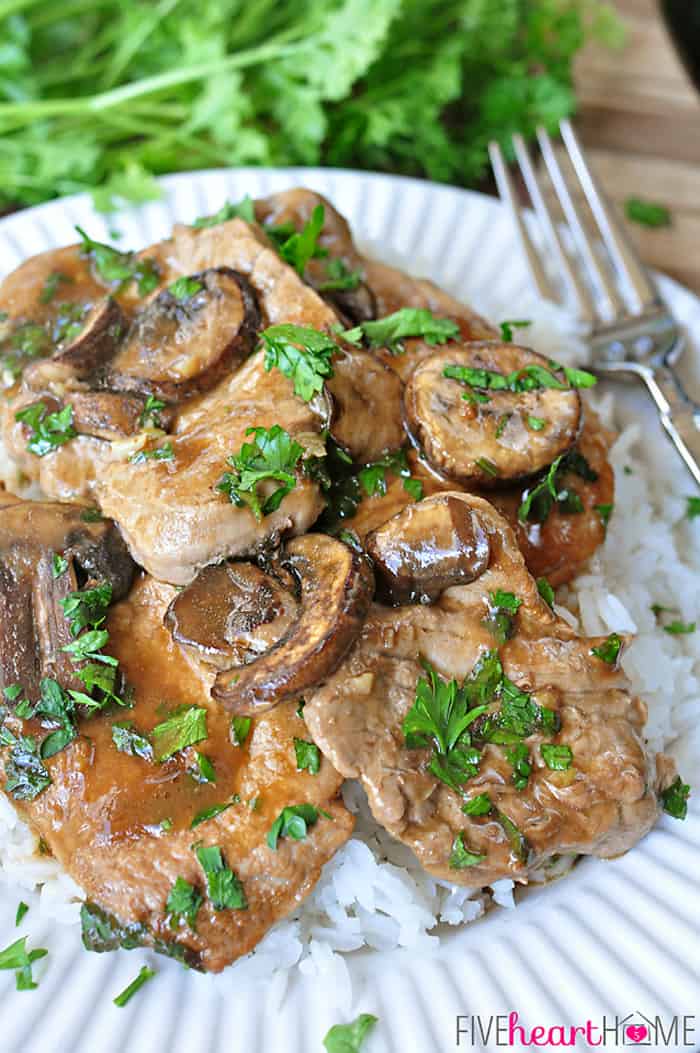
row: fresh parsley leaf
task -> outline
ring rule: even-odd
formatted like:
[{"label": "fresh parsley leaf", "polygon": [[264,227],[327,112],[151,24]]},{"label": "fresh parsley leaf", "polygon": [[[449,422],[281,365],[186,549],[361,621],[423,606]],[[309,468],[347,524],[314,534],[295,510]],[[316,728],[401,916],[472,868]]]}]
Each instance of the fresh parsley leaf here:
[{"label": "fresh parsley leaf", "polygon": [[226,201],[220,209],[214,214],[198,217],[192,225],[197,228],[209,228],[220,224],[234,218],[240,218],[250,223],[255,222],[254,204],[252,199],[247,193],[242,200],[236,203]]},{"label": "fresh parsley leaf", "polygon": [[529,320],[511,320],[499,323],[501,332],[501,339],[505,342],[513,342],[513,328],[526,328],[531,326],[532,322]]},{"label": "fresh parsley leaf", "polygon": [[555,601],[555,594],[554,590],[546,577],[542,576],[536,580],[537,588],[540,595],[550,608],[552,608]]},{"label": "fresh parsley leaf", "polygon": [[563,485],[566,473],[572,473],[589,482],[598,480],[598,475],[579,451],[575,449],[555,459],[537,483],[523,492],[523,498],[518,509],[518,518],[521,523],[532,521],[541,523],[545,522],[554,506],[563,514],[575,514],[584,511],[580,495]]},{"label": "fresh parsley leaf", "polygon": [[138,292],[142,297],[153,291],[158,284],[159,277],[157,267],[154,260],[147,258],[139,258],[132,252],[123,252],[108,245],[95,241],[89,237],[81,227],[75,226],[81,238],[81,253],[90,257],[99,276],[106,284],[119,288],[123,287],[133,280],[137,283]]},{"label": "fresh parsley leaf", "polygon": [[679,775],[670,786],[663,790],[660,796],[663,808],[666,812],[674,818],[681,820],[685,819],[687,815],[687,803],[690,793],[690,786],[684,783]]},{"label": "fresh parsley leaf", "polygon": [[[303,277],[307,264],[312,258],[327,255],[327,251],[318,245],[318,238],[324,225],[325,210],[323,205],[317,205],[313,210],[310,218],[301,231],[290,233],[285,239],[278,242],[278,250],[282,258],[296,270],[299,275]],[[274,236],[274,227],[267,231]]]},{"label": "fresh parsley leaf", "polygon": [[152,395],[148,395],[142,411],[139,417],[139,428],[145,428],[149,426],[156,428],[161,428],[160,412],[167,404]]},{"label": "fresh parsley leaf", "polygon": [[474,866],[484,861],[486,855],[475,853],[467,849],[464,843],[463,834],[460,830],[453,842],[451,853],[449,859],[449,866],[450,868],[459,870]]},{"label": "fresh parsley leaf", "polygon": [[19,927],[23,919],[29,910],[29,906],[22,900],[18,905],[16,914],[15,919],[15,927]]},{"label": "fresh parsley leaf", "polygon": [[233,805],[234,801],[231,801],[219,804],[215,804],[199,811],[193,818],[190,825],[191,830],[195,828],[203,822],[207,821],[221,814]]},{"label": "fresh parsley leaf", "polygon": [[191,769],[191,773],[197,782],[202,783],[214,783],[217,781],[215,768],[209,757],[197,750],[195,754],[196,764],[196,769]]},{"label": "fresh parsley leaf", "polygon": [[[594,386],[597,382],[596,378],[586,371],[573,369],[550,362],[551,369],[535,364],[530,364],[505,374],[481,368],[468,367],[454,364],[444,367],[443,374],[447,379],[454,379],[466,385],[471,389],[480,389],[518,393],[544,389],[567,390],[571,388],[586,388]],[[563,381],[558,378],[553,370],[562,371],[565,377]],[[473,396],[470,391],[468,401]],[[540,418],[531,418],[537,422]]]},{"label": "fresh parsley leaf", "polygon": [[148,981],[156,975],[155,971],[143,965],[136,978],[113,1000],[114,1005],[120,1008],[124,1007],[131,999],[144,985]]},{"label": "fresh parsley leaf", "polygon": [[112,739],[117,750],[150,761],[154,759],[153,747],[148,737],[139,732],[134,727],[131,721],[112,724]]},{"label": "fresh parsley leaf", "polygon": [[333,339],[327,334],[316,329],[285,323],[269,327],[260,334],[265,353],[264,364],[266,371],[276,368],[284,375],[294,381],[294,393],[307,403],[323,389],[325,380],[333,376],[331,358],[338,349]]},{"label": "fresh parsley leaf", "polygon": [[52,577],[55,579],[63,575],[68,570],[68,562],[60,553],[53,553],[52,558]]},{"label": "fresh parsley leaf", "polygon": [[179,708],[166,720],[156,725],[152,730],[151,735],[156,761],[162,763],[170,758],[175,754],[194,744],[207,738],[207,710],[197,706],[185,706]]},{"label": "fresh parsley leaf", "polygon": [[422,481],[413,477],[409,477],[403,479],[403,488],[416,503],[422,500],[424,496],[424,489]]},{"label": "fresh parsley leaf", "polygon": [[196,930],[196,917],[203,902],[203,898],[197,889],[179,875],[169,893],[166,903],[166,910],[171,928],[175,929],[184,921],[192,930]]},{"label": "fresh parsley leaf", "polygon": [[326,266],[326,279],[316,287],[321,292],[340,291],[350,291],[356,289],[362,281],[362,273],[357,270],[351,271],[341,258],[336,257],[329,260]]},{"label": "fresh parsley leaf", "polygon": [[244,745],[250,731],[252,720],[248,717],[240,717],[234,716],[231,721],[230,735],[232,744],[237,747]]},{"label": "fresh parsley leaf", "polygon": [[217,846],[198,846],[196,850],[196,856],[207,878],[208,890],[209,897],[215,910],[220,911],[226,909],[247,909],[248,903],[243,886],[238,877],[224,862],[221,848]]},{"label": "fresh parsley leaf", "polygon": [[34,962],[44,957],[49,953],[46,949],[38,948],[28,952],[26,946],[27,936],[19,939],[0,952],[0,970],[16,970],[16,989],[19,991],[36,989],[38,985],[33,979],[32,972],[32,966]]},{"label": "fresh parsley leaf", "polygon": [[463,804],[461,809],[463,813],[467,815],[478,816],[489,814],[493,809],[493,805],[490,796],[486,793],[481,793],[471,798]]},{"label": "fresh parsley leaf", "polygon": [[27,443],[27,449],[41,458],[76,437],[77,433],[73,427],[73,412],[72,407],[69,403],[59,411],[47,413],[46,405],[42,402],[37,402],[15,413],[15,419],[27,427],[30,431],[30,437]]},{"label": "fresh parsley leaf", "polygon": [[686,499],[686,518],[692,519],[700,517],[700,497],[688,496]]},{"label": "fresh parsley leaf", "polygon": [[329,1029],[323,1041],[327,1053],[359,1053],[366,1038],[379,1020],[375,1015],[365,1013],[360,1015],[351,1023],[343,1025],[335,1025]]},{"label": "fresh parsley leaf", "polygon": [[527,423],[530,428],[535,431],[541,431],[546,427],[547,423],[546,419],[541,418],[534,416],[527,416]]},{"label": "fresh parsley leaf", "polygon": [[104,582],[92,588],[74,591],[60,600],[64,615],[70,622],[71,635],[77,636],[85,627],[98,628],[104,623],[107,611],[112,599],[112,585],[108,582]]},{"label": "fresh parsley leaf", "polygon": [[99,522],[103,520],[103,517],[99,509],[95,507],[87,507],[81,514],[80,518],[84,522],[90,523],[93,522]]},{"label": "fresh parsley leaf", "polygon": [[12,747],[5,763],[5,789],[14,799],[31,801],[40,795],[52,782],[50,775],[39,756],[37,744],[34,738],[22,735]]},{"label": "fresh parsley leaf", "polygon": [[272,825],[267,836],[267,844],[273,851],[277,850],[279,838],[284,837],[302,841],[307,835],[308,827],[316,823],[319,815],[318,811],[312,804],[301,804],[284,807]]},{"label": "fresh parsley leaf", "polygon": [[617,633],[611,633],[603,644],[591,648],[590,653],[609,665],[614,665],[617,660],[619,654],[622,646],[622,641],[620,637]]},{"label": "fresh parsley leaf", "polygon": [[573,755],[570,746],[563,744],[554,744],[542,743],[539,750],[546,765],[550,770],[561,771],[568,770],[572,764]]},{"label": "fresh parsley leaf", "polygon": [[61,283],[72,283],[72,278],[60,272],[52,272],[45,280],[40,295],[40,302],[44,304],[50,303],[54,298]]},{"label": "fresh parsley leaf", "polygon": [[572,388],[583,389],[591,388],[597,384],[597,378],[589,372],[564,365],[561,367],[569,384]]},{"label": "fresh parsley leaf", "polygon": [[526,863],[529,853],[529,847],[526,838],[516,825],[509,817],[498,811],[496,814],[496,818],[504,831],[509,841],[512,852],[520,862]]},{"label": "fresh parsley leaf", "polygon": [[190,277],[182,276],[168,286],[167,291],[173,298],[179,301],[185,301],[190,299],[203,290],[204,286],[200,281]]},{"label": "fresh parsley leaf", "polygon": [[512,593],[500,590],[489,592],[489,612],[482,624],[491,632],[498,644],[503,644],[513,635],[514,627],[513,620],[523,601]]},{"label": "fresh parsley leaf", "polygon": [[625,213],[628,219],[641,225],[654,228],[671,225],[671,214],[666,206],[636,197],[629,197],[625,202]]},{"label": "fresh parsley leaf", "polygon": [[681,622],[680,620],[675,620],[663,626],[664,631],[670,635],[691,634],[695,632],[697,627],[696,622],[688,623]]},{"label": "fresh parsley leaf", "polygon": [[500,476],[500,470],[494,462],[487,458],[483,457],[478,459],[474,462],[481,470],[485,474],[494,478]]},{"label": "fresh parsley leaf", "polygon": [[604,527],[607,528],[611,516],[614,508],[613,503],[607,503],[594,506],[595,509],[599,514]]},{"label": "fresh parsley leaf", "polygon": [[297,768],[298,771],[306,770],[312,775],[318,774],[320,767],[320,751],[314,743],[295,737],[293,738]]},{"label": "fresh parsley leaf", "polygon": [[[255,427],[247,428],[245,434],[254,436],[253,441],[243,443],[240,450],[226,460],[232,470],[224,474],[215,487],[218,491],[227,495],[232,504],[242,507],[248,506],[258,521],[279,508],[283,498],[295,488],[297,479],[296,472],[305,448],[278,425],[274,425],[269,429]],[[281,484],[266,496],[259,486],[270,481]]]},{"label": "fresh parsley leaf", "polygon": [[139,464],[144,463],[149,460],[162,461],[172,461],[174,457],[173,444],[169,441],[162,446],[149,449],[141,449],[130,456],[129,462],[133,464]]},{"label": "fresh parsley leaf", "polygon": [[523,790],[527,785],[532,769],[532,765],[529,759],[529,751],[527,746],[523,743],[519,742],[510,747],[505,750],[506,759],[513,769],[513,783],[517,791]]},{"label": "fresh parsley leaf", "polygon": [[407,338],[421,338],[431,346],[440,345],[459,336],[459,327],[452,319],[438,317],[427,309],[405,307],[381,319],[363,322],[355,328],[342,332],[340,336],[352,343],[357,343],[363,336],[371,347],[386,347],[394,353],[401,353],[403,349],[401,341]]},{"label": "fresh parsley leaf", "polygon": [[106,630],[97,629],[95,630],[88,630],[71,643],[62,647],[62,651],[69,653],[74,661],[90,660],[94,662],[117,665],[117,660],[110,656],[101,653],[101,649],[108,642],[109,634]]}]

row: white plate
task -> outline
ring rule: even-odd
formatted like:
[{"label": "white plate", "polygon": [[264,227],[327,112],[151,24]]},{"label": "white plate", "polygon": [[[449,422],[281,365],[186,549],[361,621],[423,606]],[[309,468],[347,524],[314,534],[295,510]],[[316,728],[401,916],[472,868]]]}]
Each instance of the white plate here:
[{"label": "white plate", "polygon": [[[490,1014],[517,1012],[525,1027],[595,1024],[635,1014],[662,1018],[666,1032],[674,1016],[695,1013],[694,1030],[657,1048],[696,1050],[700,1047],[700,802],[693,801],[685,824],[663,818],[642,844],[615,862],[583,861],[566,880],[529,893],[516,911],[493,910],[482,920],[451,933],[438,958],[366,952],[349,956],[356,1010],[373,1012],[381,1018],[366,1053],[447,1053],[453,1049],[508,1049],[507,1035],[456,1041],[456,1015],[479,1015],[485,1028]],[[520,317],[532,294],[508,218],[497,202],[481,195],[408,179],[336,170],[297,169],[281,170],[240,169],[180,175],[164,179],[165,199],[125,212],[106,224],[84,196],[68,198],[11,216],[0,222],[0,277],[31,254],[74,241],[74,224],[85,225],[93,237],[106,238],[114,225],[125,234],[119,246],[138,247],[166,236],[173,222],[216,211],[224,201],[304,184],[328,196],[350,220],[359,240],[379,246],[383,255],[429,275],[456,295],[494,318]],[[12,973],[0,973],[1,1048],[6,1053],[112,1053],[322,1053],[321,1038],[339,1015],[330,1008],[322,983],[295,976],[280,1008],[278,991],[262,988],[255,998],[215,984],[166,960],[157,960],[158,976],[122,1011],[110,1002],[149,956],[138,951],[97,957],[80,951],[75,931],[37,920],[31,926],[31,944],[49,947],[48,969],[34,993],[15,993]],[[700,332],[700,300],[666,278],[661,288],[677,316],[695,333]],[[0,948],[18,937],[13,922],[19,893],[0,887]],[[666,471],[676,471],[668,444],[650,415],[646,454]],[[638,392],[623,400],[625,416],[648,412]],[[700,757],[686,757],[684,775],[693,781]],[[679,493],[694,492],[680,470]],[[581,1037],[575,1048],[589,1048]]]}]

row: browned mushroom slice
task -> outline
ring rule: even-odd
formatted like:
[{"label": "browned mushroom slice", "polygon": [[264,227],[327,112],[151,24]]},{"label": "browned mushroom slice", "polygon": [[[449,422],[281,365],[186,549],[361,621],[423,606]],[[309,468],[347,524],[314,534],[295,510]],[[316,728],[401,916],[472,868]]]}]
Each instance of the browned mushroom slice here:
[{"label": "browned mushroom slice", "polygon": [[411,505],[366,537],[366,548],[373,561],[379,581],[391,602],[398,604],[432,602],[448,587],[473,581],[485,571],[489,563],[490,549],[488,537],[472,507],[463,500],[463,495],[445,493],[426,499],[420,503]]},{"label": "browned mushroom slice", "polygon": [[[0,675],[3,687],[19,682],[28,698],[37,697],[41,677],[54,677],[72,686],[73,669],[61,647],[70,642],[69,626],[60,603],[73,589],[98,583],[110,583],[115,600],[124,595],[130,586],[134,565],[115,524],[110,521],[84,522],[84,509],[79,506],[44,502],[21,501],[4,504],[0,509]],[[65,562],[62,573],[55,573],[54,556]]]},{"label": "browned mushroom slice", "polygon": [[212,387],[237,359],[241,361],[252,352],[261,320],[254,291],[245,277],[230,268],[220,267],[179,279],[158,294],[136,318],[125,343],[114,359],[104,385],[112,389],[151,394],[167,401],[175,401]]},{"label": "browned mushroom slice", "polygon": [[67,364],[72,367],[78,377],[85,376],[108,362],[113,356],[121,339],[125,335],[127,328],[126,317],[118,304],[110,296],[99,301],[88,310],[77,333],[62,343],[53,357],[54,361]]},{"label": "browned mushroom slice", "polygon": [[579,430],[581,407],[578,392],[538,353],[510,344],[483,341],[441,351],[418,365],[408,380],[404,398],[407,419],[412,433],[432,466],[459,482],[489,485],[530,475],[548,465],[572,446]]},{"label": "browned mushroom slice", "polygon": [[220,669],[227,669],[256,659],[290,631],[298,613],[298,605],[294,595],[253,563],[221,563],[204,568],[193,582],[181,591],[169,606],[165,616],[165,623],[175,640],[200,659]]},{"label": "browned mushroom slice", "polygon": [[401,408],[402,385],[398,376],[363,349],[346,348],[333,357],[333,376],[325,385],[333,400],[333,416],[330,430],[333,437],[358,462],[377,461],[383,454],[401,447],[405,442]]},{"label": "browned mushroom slice", "polygon": [[[108,440],[131,437],[143,427],[147,408],[143,397],[122,393],[103,391],[71,392],[66,398],[73,408],[73,426],[78,433]],[[174,418],[174,407],[164,407],[158,410],[158,423],[163,429],[168,430]]]},{"label": "browned mushroom slice", "polygon": [[300,602],[298,616],[284,635],[259,658],[234,670],[219,673],[212,690],[212,696],[236,713],[252,715],[264,711],[281,702],[298,698],[308,689],[318,684],[336,668],[359,633],[371,602],[374,585],[373,575],[364,557],[328,535],[308,534],[290,541],[286,548],[282,565],[300,581]]}]

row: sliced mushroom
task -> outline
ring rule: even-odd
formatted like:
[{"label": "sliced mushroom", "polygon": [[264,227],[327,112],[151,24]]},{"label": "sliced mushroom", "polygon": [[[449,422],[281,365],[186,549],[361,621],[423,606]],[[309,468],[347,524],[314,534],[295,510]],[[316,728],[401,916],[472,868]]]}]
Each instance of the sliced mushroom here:
[{"label": "sliced mushroom", "polygon": [[375,461],[389,451],[398,449],[406,442],[401,412],[402,384],[397,374],[377,360],[366,350],[347,347],[333,357],[333,376],[325,385],[333,400],[333,412],[330,431],[336,442],[349,452],[354,460],[361,463]]},{"label": "sliced mushroom", "polygon": [[126,317],[117,302],[109,296],[98,302],[88,310],[78,334],[60,346],[52,361],[68,364],[74,370],[77,377],[86,376],[107,363],[114,355],[120,341],[127,331]]},{"label": "sliced mushroom", "polygon": [[[80,506],[45,502],[19,501],[0,505],[0,678],[3,688],[19,682],[25,696],[33,700],[38,697],[42,677],[55,677],[65,686],[72,686],[74,670],[62,647],[70,641],[69,625],[59,602],[72,590],[105,582],[111,583],[113,600],[121,598],[129,588],[135,568],[117,528],[112,521],[85,522],[85,509]],[[66,560],[66,569],[60,574],[54,573],[54,555]]]},{"label": "sliced mushroom", "polygon": [[379,587],[393,604],[433,603],[447,587],[474,581],[488,568],[490,556],[490,547],[487,533],[464,494],[442,493],[408,506],[378,529],[368,535],[365,544],[368,553],[373,559]]},{"label": "sliced mushroom", "polygon": [[136,318],[122,348],[113,360],[109,371],[104,378],[104,386],[113,390],[151,394],[165,400],[174,402],[212,387],[237,359],[241,361],[252,352],[260,322],[260,315],[254,291],[245,277],[230,268],[218,266],[179,280],[157,294]]},{"label": "sliced mushroom", "polygon": [[372,598],[374,583],[372,572],[363,556],[328,535],[308,534],[288,542],[281,564],[299,580],[300,596],[298,614],[287,631],[262,655],[248,664],[218,674],[211,695],[234,713],[251,715],[262,712],[281,702],[299,698],[307,690],[323,681],[338,665],[360,632]]},{"label": "sliced mushroom", "polygon": [[[441,351],[418,365],[408,380],[404,396],[406,415],[411,433],[433,467],[456,481],[490,486],[532,474],[545,467],[574,444],[580,427],[581,404],[578,392],[567,385],[563,388],[539,386],[523,391],[494,388],[488,376],[501,378],[494,383],[505,383],[506,377],[519,377],[515,384],[534,382],[536,375],[552,377],[559,385],[567,383],[554,373],[547,360],[533,351],[507,343],[484,340]],[[466,373],[474,382],[468,383],[445,374],[445,370],[480,371]]]},{"label": "sliced mushroom", "polygon": [[181,591],[169,606],[164,619],[173,639],[196,657],[222,670],[253,661],[289,632],[298,615],[298,606],[295,596],[271,575],[252,563],[240,562],[214,565],[204,568],[193,582]]}]

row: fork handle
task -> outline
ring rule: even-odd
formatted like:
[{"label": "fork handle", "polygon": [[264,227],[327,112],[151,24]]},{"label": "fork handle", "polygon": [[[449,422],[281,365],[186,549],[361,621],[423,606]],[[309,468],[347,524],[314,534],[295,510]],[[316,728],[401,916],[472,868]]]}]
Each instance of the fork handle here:
[{"label": "fork handle", "polygon": [[700,407],[689,398],[678,376],[669,365],[658,365],[654,367],[643,366],[638,371],[658,409],[662,424],[696,483],[700,486]]}]

